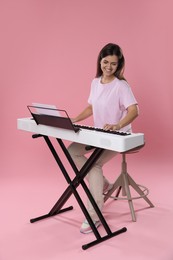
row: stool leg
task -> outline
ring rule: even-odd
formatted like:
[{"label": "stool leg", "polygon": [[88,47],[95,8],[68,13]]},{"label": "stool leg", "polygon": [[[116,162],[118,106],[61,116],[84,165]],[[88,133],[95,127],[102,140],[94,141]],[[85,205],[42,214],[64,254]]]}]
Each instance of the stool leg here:
[{"label": "stool leg", "polygon": [[125,188],[127,198],[129,205],[131,213],[132,219],[135,223],[136,219],[136,218],[134,209],[131,195],[129,186],[128,177],[127,173],[125,172],[121,174],[123,174],[124,186],[124,190]]},{"label": "stool leg", "polygon": [[148,196],[144,196],[145,194],[144,193],[135,182],[131,177],[129,174],[128,177],[129,183],[138,194],[142,196],[145,201],[152,207],[154,207],[154,206],[151,201],[146,197]]},{"label": "stool leg", "polygon": [[130,209],[131,213],[132,219],[135,223],[136,219],[136,218],[134,209],[131,195],[129,185],[130,184],[128,180],[127,165],[126,161],[126,157],[125,154],[122,154],[122,173],[124,185],[124,187],[126,194]]},{"label": "stool leg", "polygon": [[122,186],[119,186],[119,187],[115,196],[115,200],[116,200],[120,193],[122,188]]}]

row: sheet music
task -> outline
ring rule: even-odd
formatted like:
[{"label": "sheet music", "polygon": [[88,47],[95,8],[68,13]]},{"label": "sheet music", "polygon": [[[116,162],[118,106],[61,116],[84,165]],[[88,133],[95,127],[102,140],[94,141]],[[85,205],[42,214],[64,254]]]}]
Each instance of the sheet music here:
[{"label": "sheet music", "polygon": [[58,111],[56,106],[54,105],[45,104],[37,103],[32,103],[32,104],[35,108],[35,110],[37,114],[41,114],[48,115],[57,116],[61,117],[61,113]]}]

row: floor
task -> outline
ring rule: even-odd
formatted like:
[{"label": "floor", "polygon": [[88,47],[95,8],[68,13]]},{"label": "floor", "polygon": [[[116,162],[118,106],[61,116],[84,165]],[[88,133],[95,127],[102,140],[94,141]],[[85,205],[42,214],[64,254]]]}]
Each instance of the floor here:
[{"label": "floor", "polygon": [[[60,171],[54,168],[54,164],[50,158],[49,168],[46,163],[37,160],[31,156],[26,158],[24,153],[20,158],[16,157],[14,165],[9,164],[4,166],[4,171],[9,173],[2,175],[0,187],[1,208],[0,223],[0,260],[44,260],[67,259],[79,259],[81,260],[98,258],[99,259],[105,259],[112,257],[123,260],[173,260],[173,244],[172,240],[173,228],[173,191],[172,187],[173,177],[172,173],[173,167],[171,160],[148,160],[146,164],[145,158],[138,155],[130,156],[128,165],[129,173],[136,181],[148,187],[150,191],[148,196],[154,205],[151,209],[143,199],[138,199],[133,201],[137,219],[136,223],[132,221],[127,201],[116,201],[109,199],[105,204],[103,213],[112,232],[126,226],[127,232],[114,237],[90,248],[86,250],[81,249],[83,245],[95,240],[94,234],[83,235],[79,232],[79,228],[84,218],[79,206],[72,195],[65,205],[69,206],[73,205],[74,209],[51,218],[30,224],[30,219],[34,217],[48,213],[51,208],[62,193],[67,185]],[[105,171],[112,182],[118,175],[120,168],[120,158],[117,158],[117,163],[115,168],[116,174],[112,172],[113,161],[105,167]],[[85,195],[79,186],[79,192],[84,201],[86,200]],[[107,234],[102,226],[98,229],[101,235]]]}]

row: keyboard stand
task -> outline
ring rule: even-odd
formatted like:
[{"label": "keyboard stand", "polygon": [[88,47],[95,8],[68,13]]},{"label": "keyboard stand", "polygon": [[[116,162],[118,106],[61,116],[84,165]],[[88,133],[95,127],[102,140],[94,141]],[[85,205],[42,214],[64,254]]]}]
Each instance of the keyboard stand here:
[{"label": "keyboard stand", "polygon": [[[50,211],[50,212],[42,216],[31,219],[30,222],[33,223],[40,220],[51,217],[69,210],[71,210],[74,208],[72,206],[65,208],[63,208],[64,205],[73,193],[82,211],[91,227],[94,234],[96,238],[95,240],[87,244],[82,245],[82,249],[85,250],[104,241],[109,239],[122,233],[127,231],[127,228],[125,227],[114,232],[111,231],[108,225],[96,203],[87,186],[84,181],[84,178],[97,160],[103,152],[105,150],[101,148],[95,148],[85,164],[83,166],[80,171],[77,168],[66,147],[61,139],[57,138],[56,139],[65,156],[70,164],[74,172],[75,176],[72,181],[63,164],[58,155],[49,137],[39,134],[35,134],[31,136],[34,138],[43,137],[46,143],[64,176],[68,184],[68,186],[55,204]],[[107,234],[105,236],[101,236],[94,224],[82,200],[79,195],[77,188],[80,184],[81,185],[86,194],[93,206]]]}]

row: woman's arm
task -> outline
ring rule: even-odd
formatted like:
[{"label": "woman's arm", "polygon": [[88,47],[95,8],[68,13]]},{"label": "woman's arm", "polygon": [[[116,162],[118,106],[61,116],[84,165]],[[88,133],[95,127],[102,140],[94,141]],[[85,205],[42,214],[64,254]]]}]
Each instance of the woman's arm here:
[{"label": "woman's arm", "polygon": [[92,105],[88,105],[77,117],[71,119],[73,123],[81,121],[89,117],[93,114],[92,107]]},{"label": "woman's arm", "polygon": [[116,131],[114,130],[119,130],[132,122],[138,115],[139,114],[137,105],[132,105],[127,108],[127,115],[115,125],[107,124],[104,126],[105,131],[106,130],[111,130]]}]

